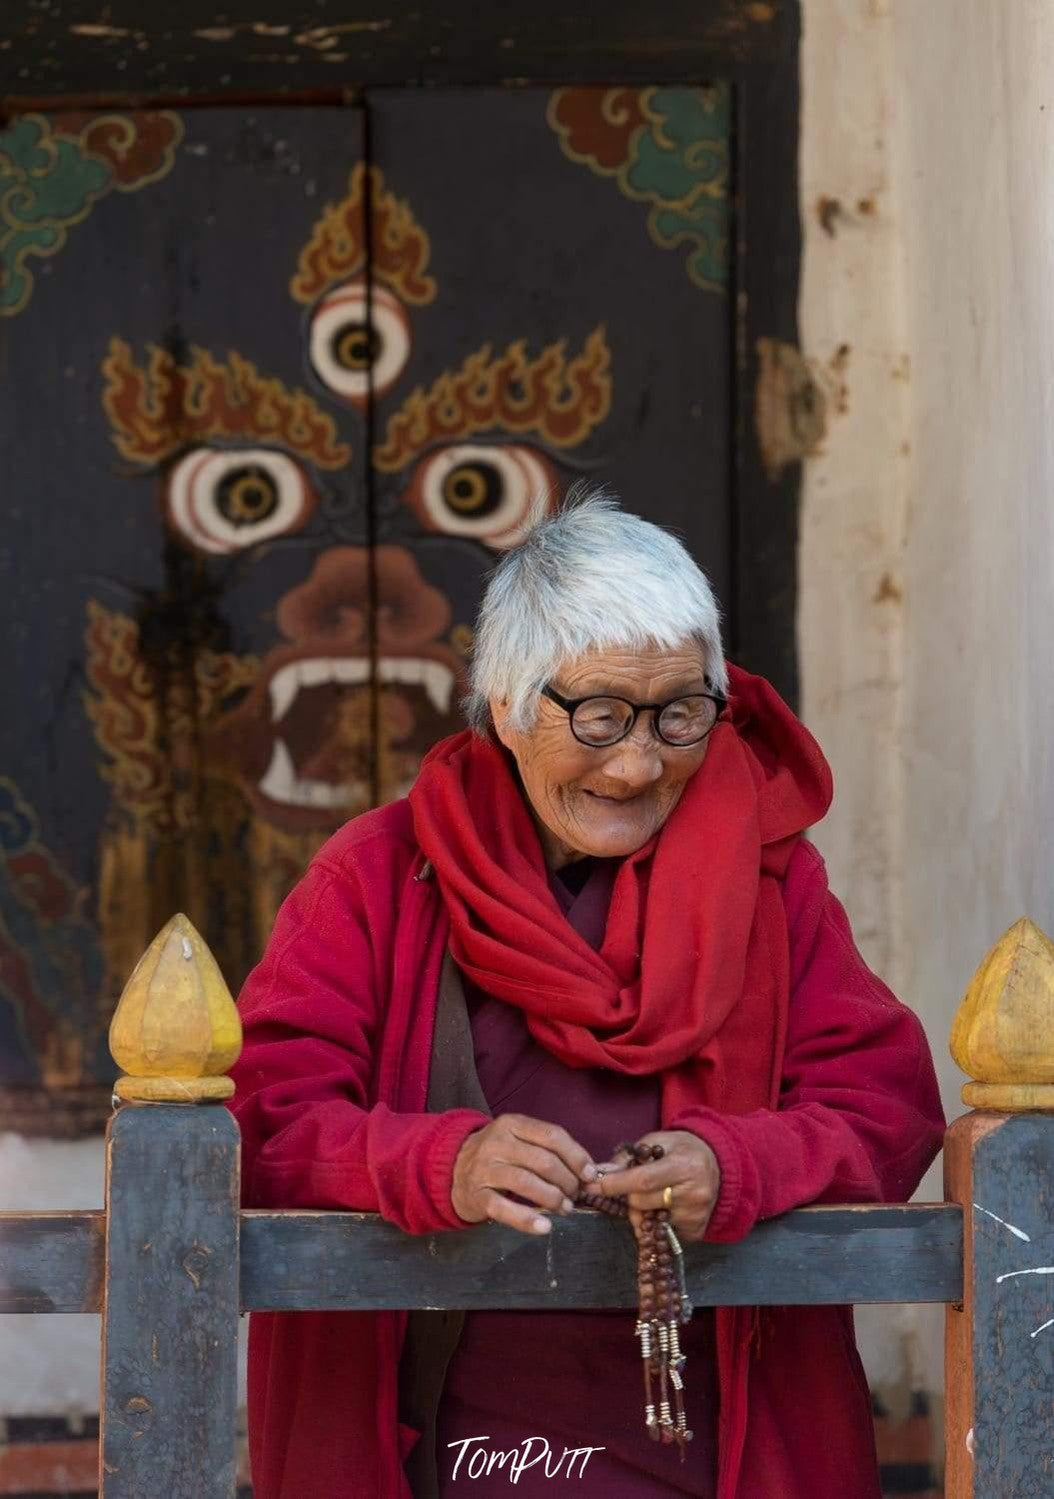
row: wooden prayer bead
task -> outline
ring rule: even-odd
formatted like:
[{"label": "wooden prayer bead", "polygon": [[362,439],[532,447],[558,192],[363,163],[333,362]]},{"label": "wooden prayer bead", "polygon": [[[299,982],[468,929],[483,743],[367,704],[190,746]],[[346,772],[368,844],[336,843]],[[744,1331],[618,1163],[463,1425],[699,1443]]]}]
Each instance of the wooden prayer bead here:
[{"label": "wooden prayer bead", "polygon": [[[642,1213],[638,1230],[638,1314],[634,1335],[639,1338],[644,1383],[645,1425],[650,1440],[677,1444],[683,1462],[686,1444],[694,1436],[687,1427],[683,1403],[683,1368],[686,1361],[679,1344],[678,1323],[689,1320],[692,1308],[682,1293],[681,1249],[671,1227],[671,1212],[663,1208]],[[619,1217],[628,1217],[629,1207],[626,1198],[605,1196],[582,1189],[575,1200],[579,1205]],[[622,1143],[613,1154],[626,1153],[636,1165],[663,1158],[662,1145]],[[658,1418],[653,1391],[653,1377],[659,1384]],[[669,1393],[673,1391],[672,1411]]]}]

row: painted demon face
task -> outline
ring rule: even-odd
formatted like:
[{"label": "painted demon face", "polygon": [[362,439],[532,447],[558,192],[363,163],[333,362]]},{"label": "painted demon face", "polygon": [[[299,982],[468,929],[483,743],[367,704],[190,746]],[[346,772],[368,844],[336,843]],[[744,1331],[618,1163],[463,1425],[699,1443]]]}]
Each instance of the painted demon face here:
[{"label": "painted demon face", "polygon": [[[121,457],[159,477],[159,502],[171,549],[198,562],[226,602],[258,596],[271,623],[255,659],[197,654],[190,670],[222,682],[197,726],[196,743],[208,777],[238,784],[256,819],[288,834],[325,836],[347,818],[406,791],[429,744],[458,727],[470,623],[489,555],[518,544],[537,515],[559,503],[568,475],[562,460],[601,424],[611,405],[610,359],[602,327],[594,330],[575,354],[559,339],[532,354],[523,339],[498,349],[488,342],[387,408],[383,398],[397,395],[414,346],[414,312],[437,299],[428,237],[377,171],[357,165],[344,200],[326,206],[300,253],[288,288],[301,308],[301,356],[311,390],[292,388],[233,350],[222,360],[202,347],[148,348],[140,361],[126,341],[113,336],[103,367],[105,410]],[[119,684],[126,721],[134,722],[136,682],[107,669],[96,609],[95,687],[111,697],[110,726],[120,717],[112,698]],[[126,758],[146,751],[113,743],[107,747]],[[371,246],[365,240],[366,194],[370,195]],[[157,767],[146,778],[158,783],[172,768]],[[372,448],[361,456],[361,439],[375,431]]]}]

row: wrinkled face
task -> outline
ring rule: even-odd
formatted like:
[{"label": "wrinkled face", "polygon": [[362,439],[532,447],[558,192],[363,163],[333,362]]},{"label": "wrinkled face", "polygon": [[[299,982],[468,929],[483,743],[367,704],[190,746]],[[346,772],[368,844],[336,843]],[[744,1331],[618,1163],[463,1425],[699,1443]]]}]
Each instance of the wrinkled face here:
[{"label": "wrinkled face", "polygon": [[[641,714],[629,736],[607,748],[589,748],[574,738],[566,711],[542,697],[535,726],[525,733],[507,726],[507,705],[492,699],[490,707],[499,741],[514,755],[550,869],[585,856],[624,857],[638,850],[660,830],[707,753],[709,738],[687,749],[666,745],[653,733],[652,714]],[[707,691],[703,653],[695,645],[676,651],[602,651],[583,656],[561,668],[550,685],[571,701],[591,695],[615,695],[637,703],[665,702],[680,696]]]}]

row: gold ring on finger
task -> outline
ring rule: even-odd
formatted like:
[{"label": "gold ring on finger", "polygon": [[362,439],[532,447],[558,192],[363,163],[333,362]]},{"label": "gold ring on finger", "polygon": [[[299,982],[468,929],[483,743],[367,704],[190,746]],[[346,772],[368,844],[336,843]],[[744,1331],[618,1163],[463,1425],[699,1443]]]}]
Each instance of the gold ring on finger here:
[{"label": "gold ring on finger", "polygon": [[673,1207],[673,1188],[670,1184],[663,1188],[662,1199],[664,1208],[668,1211],[672,1211]]}]

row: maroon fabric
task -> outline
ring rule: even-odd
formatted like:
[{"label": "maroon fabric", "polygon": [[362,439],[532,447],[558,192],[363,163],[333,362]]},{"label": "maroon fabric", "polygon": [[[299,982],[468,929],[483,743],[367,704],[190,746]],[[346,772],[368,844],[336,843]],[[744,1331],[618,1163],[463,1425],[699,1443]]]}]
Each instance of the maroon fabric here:
[{"label": "maroon fabric", "polygon": [[[641,1499],[645,1496],[683,1494],[712,1499],[716,1468],[715,1372],[712,1312],[702,1308],[683,1331],[682,1346],[686,1356],[687,1416],[694,1438],[683,1463],[675,1448],[643,1440],[643,1396],[639,1352],[629,1312],[479,1312],[467,1314],[461,1339],[448,1371],[436,1430],[441,1499],[455,1499],[465,1488],[467,1464],[476,1449],[465,1441],[486,1432],[486,1452],[514,1451],[534,1437],[526,1457],[538,1459],[517,1479],[516,1490],[526,1496],[552,1494],[556,1464],[565,1449],[600,1448],[574,1467],[574,1493],[585,1499]],[[482,1090],[492,1111],[521,1113],[561,1125],[598,1160],[609,1159],[618,1144],[662,1127],[659,1078],[627,1076],[599,1068],[569,1068],[532,1038],[521,1009],[482,993],[466,980],[476,1064]],[[585,870],[573,865],[550,881],[555,898],[573,929],[595,948],[602,941],[616,866],[610,861],[590,860]],[[542,1438],[552,1451],[550,1475],[546,1476]],[[567,887],[587,874],[576,895]]]},{"label": "maroon fabric", "polygon": [[[350,822],[324,847],[281,910],[263,960],[248,979],[239,1002],[245,1037],[230,1105],[242,1128],[244,1206],[376,1211],[411,1234],[463,1227],[449,1199],[454,1162],[466,1136],[488,1117],[464,1108],[433,1116],[424,1110],[440,970],[451,932],[446,906],[425,865],[407,802],[398,802]],[[812,845],[797,842],[776,888],[785,917],[784,937],[771,959],[788,967],[790,997],[785,1035],[759,1038],[774,1054],[781,1085],[770,1106],[715,1106],[703,1085],[697,1100],[663,1119],[664,1127],[694,1129],[718,1155],[723,1178],[708,1238],[739,1239],[757,1220],[812,1201],[891,1202],[907,1200],[941,1144],[943,1121],[932,1063],[920,1022],[866,969]],[[398,1422],[397,1377],[405,1313],[254,1313],[249,1326],[249,1436],[256,1499],[410,1499],[401,1463],[418,1435]],[[879,1487],[867,1393],[845,1309],[786,1307],[755,1319],[748,1309],[717,1309],[720,1398],[718,1499],[876,1499]],[[795,774],[774,755],[763,706],[735,732],[748,738],[777,811],[779,782]],[[680,908],[692,903],[695,888],[686,882],[675,894]]]},{"label": "maroon fabric", "polygon": [[[714,1421],[704,1359],[714,1357],[706,1333],[713,1314],[699,1314],[687,1330],[686,1409],[694,1435],[682,1464],[675,1448],[650,1442],[643,1430],[642,1379],[630,1312],[581,1314],[526,1312],[474,1314],[450,1371],[437,1425],[437,1455],[440,1499],[456,1499],[467,1491],[491,1499],[504,1492],[536,1499],[569,1492],[582,1499],[668,1499],[677,1495],[711,1499],[715,1491]],[[466,1478],[467,1462],[481,1445],[487,1454],[524,1452],[540,1460],[526,1468],[512,1490],[505,1470],[470,1485]],[[569,1453],[595,1449],[568,1477]],[[465,1442],[485,1434],[486,1443]],[[545,1472],[546,1453],[550,1454],[550,1475]],[[458,1455],[463,1459],[455,1477]]]},{"label": "maroon fabric", "polygon": [[[483,993],[468,975],[462,974],[469,1009],[477,1073],[491,1112],[520,1112],[562,1124],[597,1161],[609,1160],[615,1145],[661,1127],[660,1082],[656,1076],[637,1077],[600,1068],[569,1068],[533,1038],[520,1008]],[[553,894],[574,930],[595,948],[602,941],[617,861],[589,860],[589,877],[575,896],[561,876],[552,876]]]}]

